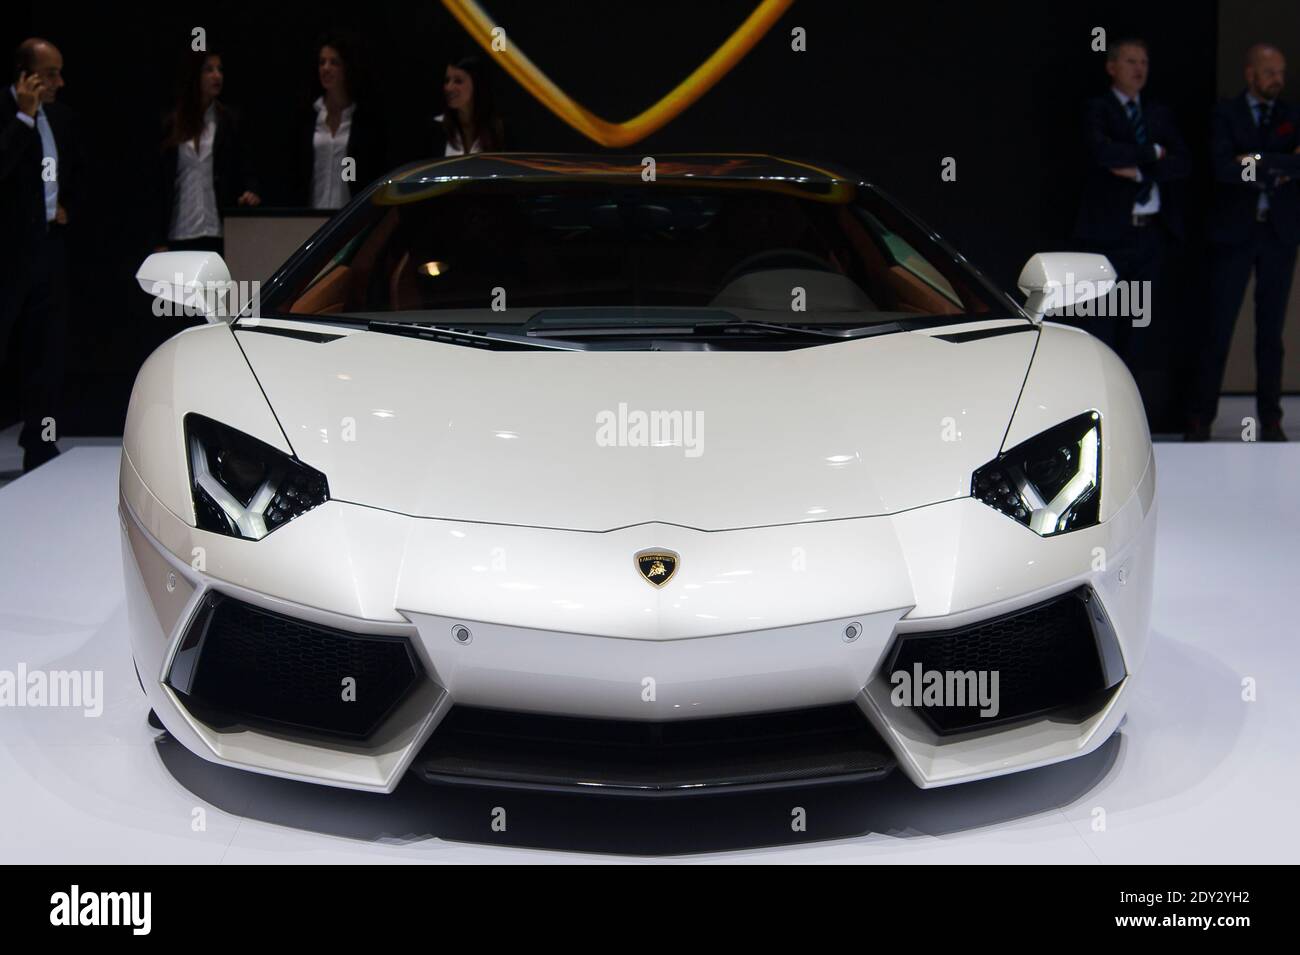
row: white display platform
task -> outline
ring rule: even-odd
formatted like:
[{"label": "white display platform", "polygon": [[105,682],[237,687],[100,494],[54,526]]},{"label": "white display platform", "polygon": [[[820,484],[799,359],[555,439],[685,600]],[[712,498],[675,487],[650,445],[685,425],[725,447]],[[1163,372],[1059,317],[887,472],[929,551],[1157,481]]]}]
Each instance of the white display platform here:
[{"label": "white display platform", "polygon": [[[678,857],[770,862],[1295,862],[1300,853],[1295,807],[1300,788],[1300,445],[1159,444],[1159,541],[1151,645],[1126,725],[1100,751],[1078,760],[1000,779],[922,792],[896,772],[888,781],[748,795],[642,800],[431,787],[410,778],[391,796],[332,790],[212,766],[150,729],[128,650],[117,511],[117,448],[80,447],[0,489],[0,669],[103,670],[105,702],[98,718],[70,709],[0,707],[0,862],[531,862]],[[791,832],[792,808],[806,810],[807,832]],[[491,830],[493,808],[506,808],[507,831]],[[1244,678],[1255,680],[1257,701],[1242,701]]]}]

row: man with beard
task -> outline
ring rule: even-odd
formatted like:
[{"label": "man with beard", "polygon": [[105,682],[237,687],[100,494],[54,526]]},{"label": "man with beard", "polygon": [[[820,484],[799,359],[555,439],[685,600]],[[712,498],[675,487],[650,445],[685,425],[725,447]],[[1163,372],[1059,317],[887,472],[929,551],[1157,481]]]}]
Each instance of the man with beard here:
[{"label": "man with beard", "polygon": [[1260,440],[1287,441],[1281,426],[1281,389],[1283,358],[1283,325],[1300,239],[1300,156],[1300,110],[1278,99],[1284,88],[1285,60],[1280,50],[1269,44],[1255,44],[1247,53],[1245,65],[1246,90],[1217,106],[1214,116],[1213,149],[1215,200],[1210,232],[1213,254],[1210,331],[1200,353],[1199,379],[1188,422],[1186,440],[1208,440],[1236,320],[1252,270],[1255,276],[1257,403]]}]

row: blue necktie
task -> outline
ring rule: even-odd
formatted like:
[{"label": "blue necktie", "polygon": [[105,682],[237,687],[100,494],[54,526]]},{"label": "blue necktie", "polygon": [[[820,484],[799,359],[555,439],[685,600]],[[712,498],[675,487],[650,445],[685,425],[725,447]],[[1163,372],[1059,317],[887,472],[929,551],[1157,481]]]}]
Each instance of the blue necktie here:
[{"label": "blue necktie", "polygon": [[[1136,100],[1129,100],[1126,106],[1129,118],[1133,126],[1135,139],[1138,145],[1146,145],[1148,140],[1146,123]],[[1136,203],[1140,205],[1146,203],[1149,199],[1154,185],[1153,181],[1148,178],[1138,184],[1138,191],[1136,195]]]},{"label": "blue necktie", "polygon": [[[1255,104],[1259,133],[1258,141],[1261,149],[1264,147],[1269,131],[1271,120],[1272,104],[1266,101],[1260,101]],[[1260,214],[1268,213],[1269,205],[1267,189],[1261,192],[1257,204],[1257,209]]]},{"label": "blue necktie", "polygon": [[1261,141],[1267,135],[1271,121],[1271,104],[1265,101],[1260,101],[1256,105],[1258,125],[1261,135]]},{"label": "blue necktie", "polygon": [[44,164],[42,168],[43,184],[47,222],[53,222],[57,214],[58,196],[58,153],[56,141],[44,109],[38,109],[35,119],[35,124],[42,143],[43,159],[52,160],[55,179],[49,180],[44,178]]}]

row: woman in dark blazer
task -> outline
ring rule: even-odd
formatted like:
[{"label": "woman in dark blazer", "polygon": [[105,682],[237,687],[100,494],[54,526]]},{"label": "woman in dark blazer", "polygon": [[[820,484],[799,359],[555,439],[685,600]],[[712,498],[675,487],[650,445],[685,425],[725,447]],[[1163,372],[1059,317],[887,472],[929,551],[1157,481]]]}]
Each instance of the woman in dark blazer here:
[{"label": "woman in dark blazer", "polygon": [[238,114],[219,100],[225,78],[220,55],[200,51],[187,59],[178,91],[176,109],[166,117],[157,180],[157,205],[154,247],[158,250],[199,250],[224,252],[221,210],[235,205],[256,206],[261,202],[240,141]]},{"label": "woman in dark blazer", "polygon": [[355,42],[349,35],[336,33],[323,35],[316,43],[317,74],[321,93],[311,105],[301,113],[296,140],[297,189],[296,204],[308,208],[329,210],[341,208],[372,181],[387,172],[383,125],[370,107],[357,105],[364,88],[361,63]]}]

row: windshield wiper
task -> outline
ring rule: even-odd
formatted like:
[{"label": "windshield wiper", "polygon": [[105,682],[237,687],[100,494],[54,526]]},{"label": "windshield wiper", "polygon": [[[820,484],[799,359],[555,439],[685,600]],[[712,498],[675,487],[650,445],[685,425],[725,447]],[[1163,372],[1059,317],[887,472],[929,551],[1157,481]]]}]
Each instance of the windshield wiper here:
[{"label": "windshield wiper", "polygon": [[701,322],[694,326],[695,331],[703,331],[735,329],[781,333],[841,340],[866,336],[879,333],[878,330],[889,331],[901,330],[901,326],[894,322],[873,326],[844,327],[833,330],[814,328],[809,326],[762,322],[749,320],[735,319],[721,322]]},{"label": "windshield wiper", "polygon": [[731,318],[723,320],[711,319],[706,320],[676,321],[669,319],[662,321],[629,322],[623,321],[586,322],[572,325],[552,325],[526,330],[529,338],[608,336],[627,337],[675,335],[683,336],[740,333],[770,333],[796,337],[843,340],[902,330],[903,326],[896,322],[883,323],[876,325],[830,329]]},{"label": "windshield wiper", "polygon": [[424,324],[371,321],[367,323],[368,330],[382,333],[401,335],[428,340],[492,350],[537,350],[585,351],[588,346],[572,341],[543,341],[524,336],[501,332],[478,332],[466,329]]}]

